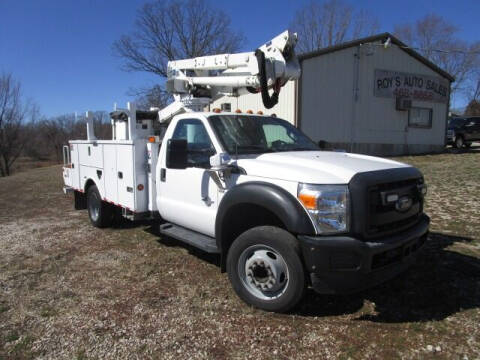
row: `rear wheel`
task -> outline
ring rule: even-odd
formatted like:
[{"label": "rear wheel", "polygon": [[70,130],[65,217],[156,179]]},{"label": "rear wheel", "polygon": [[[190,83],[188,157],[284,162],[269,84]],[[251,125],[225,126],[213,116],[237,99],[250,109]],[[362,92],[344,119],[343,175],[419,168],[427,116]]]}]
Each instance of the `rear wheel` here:
[{"label": "rear wheel", "polygon": [[285,230],[271,226],[261,226],[250,229],[239,236],[234,242],[229,250],[227,260],[227,271],[233,287],[239,297],[248,304],[267,311],[284,312],[294,307],[302,298],[305,292],[306,286],[305,276],[299,254],[298,242],[294,236]]},{"label": "rear wheel", "polygon": [[462,148],[464,144],[464,140],[462,136],[458,136],[455,138],[455,142],[454,144],[456,148],[460,149]]},{"label": "rear wheel", "polygon": [[111,205],[107,203],[102,200],[98,189],[94,184],[88,188],[87,195],[87,207],[90,220],[93,226],[101,228],[107,227],[111,225],[113,214],[113,210]]}]

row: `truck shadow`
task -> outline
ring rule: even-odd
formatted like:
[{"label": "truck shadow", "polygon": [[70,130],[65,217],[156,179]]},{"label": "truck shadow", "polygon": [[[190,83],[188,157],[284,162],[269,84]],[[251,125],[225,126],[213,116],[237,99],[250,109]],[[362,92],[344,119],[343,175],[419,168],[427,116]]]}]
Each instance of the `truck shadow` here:
[{"label": "truck shadow", "polygon": [[147,232],[157,237],[157,242],[165,246],[170,247],[184,248],[191,254],[202,260],[214,265],[220,267],[220,256],[216,254],[211,254],[196,248],[186,243],[180,241],[176,239],[163,235],[159,231],[159,227],[158,223],[151,222],[149,226],[144,230]]},{"label": "truck shadow", "polygon": [[354,320],[390,323],[396,323],[418,321],[441,320],[457,312],[480,307],[480,258],[459,253],[448,248],[455,243],[469,243],[473,239],[437,233],[430,233],[429,238],[416,264],[406,272],[384,284],[362,292],[346,296],[330,296],[318,295],[311,290],[295,312],[299,315],[308,316],[331,316],[351,313],[355,313],[363,308],[366,300],[373,303],[374,310],[367,314],[360,315]]}]

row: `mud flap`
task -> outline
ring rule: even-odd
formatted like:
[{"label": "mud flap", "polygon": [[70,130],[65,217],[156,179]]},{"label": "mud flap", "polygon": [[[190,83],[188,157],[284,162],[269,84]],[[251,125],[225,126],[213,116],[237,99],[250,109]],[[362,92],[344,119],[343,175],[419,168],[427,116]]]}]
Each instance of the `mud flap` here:
[{"label": "mud flap", "polygon": [[78,191],[74,191],[74,209],[77,210],[83,210],[87,208],[86,194],[85,196],[85,194]]}]

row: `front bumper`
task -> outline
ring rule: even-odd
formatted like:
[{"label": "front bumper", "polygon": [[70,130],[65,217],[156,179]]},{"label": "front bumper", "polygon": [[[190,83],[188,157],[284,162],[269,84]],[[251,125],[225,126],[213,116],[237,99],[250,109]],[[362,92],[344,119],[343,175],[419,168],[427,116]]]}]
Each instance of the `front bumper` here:
[{"label": "front bumper", "polygon": [[413,263],[417,254],[426,241],[430,219],[424,214],[418,223],[413,227],[401,233],[385,237],[369,242],[346,236],[314,236],[298,235],[306,268],[310,275],[312,286],[315,291],[324,294],[344,294],[359,291],[376,285],[390,279],[405,270]]}]

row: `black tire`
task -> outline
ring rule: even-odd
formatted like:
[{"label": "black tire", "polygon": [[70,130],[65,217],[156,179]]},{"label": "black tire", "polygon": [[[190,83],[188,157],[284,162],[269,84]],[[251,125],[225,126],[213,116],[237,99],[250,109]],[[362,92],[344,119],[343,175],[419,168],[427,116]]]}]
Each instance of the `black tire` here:
[{"label": "black tire", "polygon": [[107,203],[102,200],[99,192],[96,186],[92,184],[92,186],[88,188],[87,195],[87,206],[89,218],[93,226],[100,228],[104,228],[110,226],[112,222],[113,216],[113,212],[112,205]]},{"label": "black tire", "polygon": [[454,147],[460,149],[462,148],[464,144],[464,140],[462,136],[457,136],[455,139],[454,143]]},{"label": "black tire", "polygon": [[[267,311],[280,312],[285,312],[293,308],[303,298],[306,288],[305,275],[300,257],[300,252],[297,239],[287,231],[273,226],[260,226],[248,230],[240,235],[233,243],[229,250],[227,258],[227,270],[230,281],[237,295],[248,304]],[[272,286],[273,290],[264,288],[259,288],[265,286]],[[247,267],[253,262],[254,268]],[[257,259],[266,259],[266,261],[261,260],[257,263]],[[256,275],[263,271],[263,275]],[[262,258],[259,254],[266,255]],[[259,263],[264,265],[259,267]]]},{"label": "black tire", "polygon": [[470,148],[472,144],[471,142],[467,142],[463,145],[467,148]]}]

